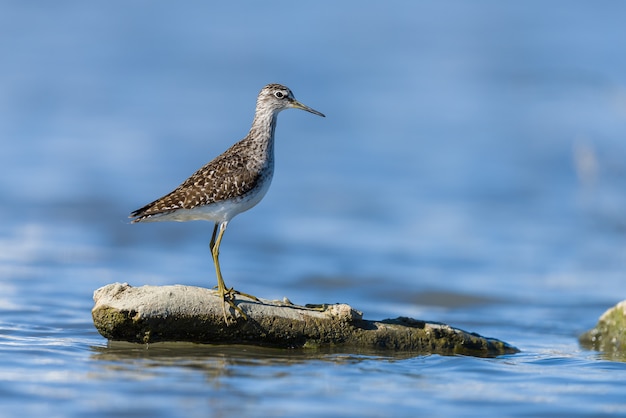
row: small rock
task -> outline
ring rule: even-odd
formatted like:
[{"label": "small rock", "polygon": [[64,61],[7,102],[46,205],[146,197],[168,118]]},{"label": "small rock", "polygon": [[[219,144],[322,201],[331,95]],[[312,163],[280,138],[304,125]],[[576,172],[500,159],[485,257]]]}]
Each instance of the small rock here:
[{"label": "small rock", "polygon": [[626,359],[626,299],[608,310],[600,317],[598,322],[594,328],[586,332],[580,336],[579,340],[582,346],[586,348],[603,352],[613,358],[617,358]]}]

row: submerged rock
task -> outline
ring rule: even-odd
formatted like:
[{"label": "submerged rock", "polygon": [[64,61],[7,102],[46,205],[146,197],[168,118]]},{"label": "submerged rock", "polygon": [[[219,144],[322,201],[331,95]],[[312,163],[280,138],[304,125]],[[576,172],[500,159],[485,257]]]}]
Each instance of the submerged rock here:
[{"label": "submerged rock", "polygon": [[600,317],[598,322],[594,328],[586,332],[580,336],[579,340],[582,346],[586,348],[601,351],[611,356],[615,356],[626,359],[626,299],[608,310]]},{"label": "submerged rock", "polygon": [[181,341],[218,344],[244,344],[290,348],[313,348],[334,347],[384,350],[422,354],[456,354],[487,357],[520,352],[516,348],[504,342],[440,324],[405,318],[389,319],[381,321],[363,320],[362,313],[345,304],[306,306],[299,306],[287,302],[263,300],[256,301],[242,296],[237,296],[235,303],[248,317],[247,321],[231,308],[232,321],[230,325],[225,324],[222,308],[222,302],[215,291],[198,287],[178,285],[170,286],[144,286],[135,288],[127,284],[114,283],[94,291],[95,304],[92,314],[95,326],[101,335],[110,340],[143,343],[167,341]]}]

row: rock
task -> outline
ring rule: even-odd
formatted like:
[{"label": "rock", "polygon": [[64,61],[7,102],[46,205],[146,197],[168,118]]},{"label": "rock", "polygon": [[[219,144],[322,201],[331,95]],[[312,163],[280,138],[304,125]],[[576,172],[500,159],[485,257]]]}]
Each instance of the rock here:
[{"label": "rock", "polygon": [[489,357],[520,352],[516,348],[504,342],[456,329],[444,324],[427,322],[408,318],[389,319],[381,321],[363,320],[362,313],[345,304],[306,306],[298,306],[288,302],[263,300],[257,301],[238,295],[235,302],[248,317],[248,321],[230,308],[233,320],[229,326],[224,322],[222,303],[214,290],[182,285],[133,287],[127,284],[114,283],[103,287],[94,292],[95,305],[92,311],[95,328],[106,338],[110,340],[143,343],[166,341],[181,341],[217,344],[246,344],[290,348],[312,348],[335,347],[358,350],[380,350],[420,354],[456,354]]},{"label": "rock", "polygon": [[626,299],[608,310],[600,317],[598,322],[594,328],[586,332],[580,336],[579,340],[582,346],[586,348],[606,353],[610,357],[618,357],[626,359]]}]

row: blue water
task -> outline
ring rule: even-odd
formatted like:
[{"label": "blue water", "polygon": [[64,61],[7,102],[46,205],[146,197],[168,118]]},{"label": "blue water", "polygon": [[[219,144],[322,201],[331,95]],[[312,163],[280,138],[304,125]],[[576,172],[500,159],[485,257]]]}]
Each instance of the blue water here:
[{"label": "blue water", "polygon": [[[618,357],[583,349],[577,339],[605,310],[626,297],[626,4],[614,1],[597,4],[575,1],[531,2],[252,2],[241,4],[138,2],[8,2],[0,10],[0,168],[0,415],[60,417],[351,416],[626,416],[626,364]],[[492,359],[372,353],[284,351],[249,347],[170,344],[146,346],[106,342],[91,325],[92,291],[108,283],[215,285],[208,248],[211,226],[205,223],[128,224],[127,213],[173,189],[192,172],[248,133],[257,92],[270,81],[289,85],[300,101],[328,115],[325,119],[294,110],[281,113],[277,131],[275,179],[262,204],[232,220],[220,256],[227,285],[264,298],[289,298],[295,303],[348,302],[370,319],[406,316],[444,323],[512,343],[523,352]]]}]

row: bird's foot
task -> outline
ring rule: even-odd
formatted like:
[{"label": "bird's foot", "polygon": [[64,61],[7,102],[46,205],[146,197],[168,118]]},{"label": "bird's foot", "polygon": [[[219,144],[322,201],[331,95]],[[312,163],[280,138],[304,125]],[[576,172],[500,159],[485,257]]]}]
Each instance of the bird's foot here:
[{"label": "bird's foot", "polygon": [[244,320],[248,320],[248,317],[240,307],[235,304],[235,299],[237,295],[243,296],[256,301],[259,301],[259,299],[252,295],[246,293],[240,292],[231,287],[230,289],[225,289],[224,293],[222,297],[223,301],[223,308],[224,318],[227,325],[231,324],[230,323],[226,308],[226,304],[239,313]]},{"label": "bird's foot", "polygon": [[238,295],[246,297],[255,301],[260,302],[260,300],[256,297],[252,295],[235,290],[231,287],[232,288],[225,290],[225,294],[234,299],[235,295]]}]

